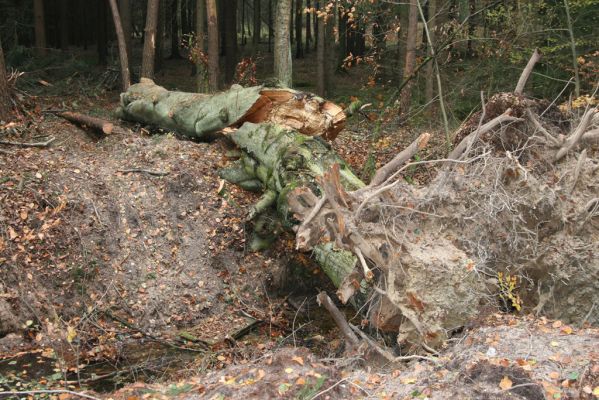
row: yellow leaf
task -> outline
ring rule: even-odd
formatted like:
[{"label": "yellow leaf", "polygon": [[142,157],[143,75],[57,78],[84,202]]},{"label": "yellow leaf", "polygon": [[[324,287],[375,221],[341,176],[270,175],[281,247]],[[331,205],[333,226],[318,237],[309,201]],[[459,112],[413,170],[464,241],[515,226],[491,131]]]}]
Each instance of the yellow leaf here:
[{"label": "yellow leaf", "polygon": [[594,388],[593,391],[593,395],[597,397],[599,397],[599,386],[598,386]]},{"label": "yellow leaf", "polygon": [[403,384],[414,384],[416,381],[416,379],[411,377],[406,377],[404,378],[400,378],[400,383]]},{"label": "yellow leaf", "polygon": [[286,368],[285,371],[287,374],[290,374],[294,371],[293,368]]},{"label": "yellow leaf", "polygon": [[499,386],[502,390],[506,390],[511,388],[512,386],[512,381],[506,376],[505,375],[501,381],[500,380]]},{"label": "yellow leaf", "polygon": [[304,365],[304,361],[302,357],[298,356],[294,356],[296,357],[292,357],[292,361],[293,361],[297,363],[302,366]]},{"label": "yellow leaf", "polygon": [[67,336],[66,338],[68,343],[72,343],[73,340],[77,337],[77,333],[75,329],[73,327],[69,326],[67,328]]},{"label": "yellow leaf", "polygon": [[573,331],[572,327],[568,326],[564,326],[561,328],[561,332],[567,335],[569,335],[573,333]]}]

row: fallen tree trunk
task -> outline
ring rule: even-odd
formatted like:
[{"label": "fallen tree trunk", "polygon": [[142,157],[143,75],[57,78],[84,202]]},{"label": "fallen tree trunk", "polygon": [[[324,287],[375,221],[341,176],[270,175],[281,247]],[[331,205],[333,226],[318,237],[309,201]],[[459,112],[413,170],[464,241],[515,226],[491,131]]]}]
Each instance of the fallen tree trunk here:
[{"label": "fallen tree trunk", "polygon": [[88,127],[93,129],[106,135],[115,134],[122,134],[127,133],[127,130],[109,121],[95,117],[73,112],[63,111],[65,112],[57,112],[56,115],[61,117],[69,121],[77,124],[84,127]]},{"label": "fallen tree trunk", "polygon": [[344,126],[345,118],[342,108],[332,103],[310,94],[288,89],[265,88],[260,86],[244,88],[235,84],[229,90],[212,95],[171,91],[157,85],[150,79],[142,78],[141,82],[130,87],[126,92],[121,94],[120,105],[117,113],[120,118],[174,130],[183,135],[207,141],[216,133],[227,127],[240,127],[244,122],[263,123],[269,122],[285,126],[311,136],[323,136],[328,140],[332,140]]}]

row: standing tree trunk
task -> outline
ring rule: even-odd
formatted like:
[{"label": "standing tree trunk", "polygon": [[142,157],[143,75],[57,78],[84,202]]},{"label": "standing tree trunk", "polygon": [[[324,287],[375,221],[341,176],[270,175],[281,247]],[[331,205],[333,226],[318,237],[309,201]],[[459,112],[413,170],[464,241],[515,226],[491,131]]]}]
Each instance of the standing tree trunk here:
[{"label": "standing tree trunk", "polygon": [[33,5],[34,10],[34,14],[35,42],[36,52],[38,56],[42,56],[46,54],[46,39],[45,26],[44,5],[43,0],[34,0]]},{"label": "standing tree trunk", "polygon": [[206,4],[208,28],[208,69],[209,85],[210,91],[214,92],[218,90],[219,82],[219,35],[217,11],[216,0],[206,0]]},{"label": "standing tree trunk", "polygon": [[272,1],[274,0],[268,0],[269,7],[268,10],[268,52],[272,52],[272,44],[274,35],[273,22],[273,18]]},{"label": "standing tree trunk", "polygon": [[319,5],[319,1],[315,0],[315,11],[311,13],[312,19],[313,17],[314,37],[314,50],[316,50],[317,52],[318,47],[319,29],[318,16],[318,12],[320,8]]},{"label": "standing tree trunk", "polygon": [[274,31],[275,29],[274,60],[274,74],[281,84],[290,87],[292,86],[292,62],[291,55],[290,28],[291,0],[279,0],[277,6]]},{"label": "standing tree trunk", "polygon": [[229,0],[224,10],[224,36],[225,44],[224,42],[225,58],[225,82],[230,84],[233,80],[237,63],[237,0]]},{"label": "standing tree trunk", "polygon": [[252,37],[253,53],[256,53],[260,42],[261,26],[261,0],[253,0],[253,35]]},{"label": "standing tree trunk", "polygon": [[409,13],[409,9],[406,4],[403,4],[399,6],[400,8],[400,30],[398,34],[398,52],[399,76],[400,84],[404,76],[404,71],[407,49],[407,42],[409,19],[408,15]]},{"label": "standing tree trunk", "polygon": [[152,79],[154,78],[154,74],[156,46],[156,32],[158,16],[159,0],[148,0],[147,6],[146,21],[144,33],[144,43],[142,61],[141,77]]},{"label": "standing tree trunk", "polygon": [[289,24],[289,28],[290,42],[292,45],[295,41],[294,33],[294,0],[290,0],[290,7]]},{"label": "standing tree trunk", "polygon": [[181,0],[174,0],[172,5],[171,22],[171,52],[170,59],[180,59],[182,58],[179,52],[180,39],[181,21]]},{"label": "standing tree trunk", "polygon": [[[307,13],[306,14],[306,23],[305,21],[306,26],[305,30],[306,32],[305,43],[305,48],[304,50],[306,54],[310,51],[310,47],[312,42],[311,19],[311,13],[309,12]],[[311,4],[310,0],[306,0],[306,9],[310,10],[311,6]]]},{"label": "standing tree trunk", "polygon": [[106,1],[102,0],[97,0],[97,15],[96,19],[97,29],[97,38],[96,38],[98,57],[98,64],[104,66],[108,64],[108,45],[107,22],[107,12]]},{"label": "standing tree trunk", "polygon": [[0,121],[7,122],[9,117],[10,117],[11,103],[6,73],[4,58],[2,47],[1,38],[0,40]]},{"label": "standing tree trunk", "polygon": [[128,56],[127,52],[126,43],[125,39],[118,7],[116,1],[117,0],[109,0],[114,22],[116,33],[119,49],[119,56],[121,67],[122,84],[123,88],[123,92],[127,90],[130,85],[130,76]]},{"label": "standing tree trunk", "polygon": [[[206,40],[205,33],[206,5],[205,0],[196,0],[196,46],[203,54],[205,51],[205,44]],[[206,67],[202,61],[202,57],[198,57],[196,64],[197,72],[197,89],[200,94],[208,91],[207,72]]]},{"label": "standing tree trunk", "polygon": [[403,73],[403,80],[411,79],[404,87],[400,97],[400,114],[405,115],[408,113],[411,104],[412,90],[414,80],[409,78],[414,73],[416,57],[417,38],[418,26],[418,9],[417,0],[410,0],[409,9],[409,17],[407,37],[406,52],[405,65]]},{"label": "standing tree trunk", "polygon": [[69,35],[68,4],[68,0],[60,0],[59,5],[59,12],[60,46],[61,50],[67,50],[69,43]]},{"label": "standing tree trunk", "polygon": [[155,53],[154,60],[155,72],[161,71],[163,67],[164,61],[164,44],[166,36],[167,27],[167,12],[170,8],[169,7],[168,0],[159,0],[158,5],[158,15],[157,19],[156,32]]},{"label": "standing tree trunk", "polygon": [[296,4],[295,26],[296,48],[296,58],[303,58],[302,36],[302,32],[303,18],[302,19],[303,1],[301,0],[296,0]]},{"label": "standing tree trunk", "polygon": [[[428,22],[427,22],[429,31],[430,43],[428,43],[428,55],[432,57],[434,52],[433,46],[436,44],[436,34],[437,20],[436,16],[437,10],[437,0],[429,0],[428,5]],[[426,67],[426,77],[425,98],[427,103],[432,102],[434,97],[434,84],[435,80],[434,73],[434,62],[429,62]],[[434,110],[434,108],[431,103],[431,110]]]},{"label": "standing tree trunk", "polygon": [[132,28],[131,7],[130,0],[119,0],[119,11],[122,28],[125,41],[129,64],[129,71],[131,71],[131,65],[133,56],[132,49]]},{"label": "standing tree trunk", "polygon": [[324,97],[326,92],[325,55],[325,45],[326,15],[317,17],[317,24],[315,24],[316,37],[317,47],[316,51],[317,63],[317,88],[316,93]]}]

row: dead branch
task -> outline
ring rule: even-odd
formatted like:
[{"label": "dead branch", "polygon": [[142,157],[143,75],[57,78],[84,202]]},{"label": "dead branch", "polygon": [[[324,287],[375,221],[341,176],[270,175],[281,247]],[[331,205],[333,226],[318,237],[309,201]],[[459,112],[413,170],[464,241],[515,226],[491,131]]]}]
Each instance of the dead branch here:
[{"label": "dead branch", "polygon": [[4,141],[0,141],[0,144],[7,145],[17,146],[22,147],[48,147],[51,143],[55,141],[57,139],[54,137],[50,137],[47,141],[43,142],[22,142]]},{"label": "dead branch", "polygon": [[170,172],[166,171],[157,171],[138,168],[134,168],[130,169],[121,169],[116,172],[125,173],[143,173],[154,176],[166,176],[170,174]]},{"label": "dead branch", "polygon": [[557,162],[562,158],[580,141],[588,126],[594,114],[597,110],[596,106],[595,108],[589,108],[582,117],[581,121],[577,127],[574,131],[564,142],[562,146],[558,151],[555,156],[554,162]]},{"label": "dead branch", "polygon": [[587,144],[595,142],[599,142],[599,128],[597,128],[588,131],[584,133],[580,141],[586,144]]},{"label": "dead branch", "polygon": [[65,111],[63,112],[56,112],[55,115],[59,116],[69,121],[77,124],[83,127],[88,127],[100,132],[106,135],[115,134],[124,134],[128,133],[128,130],[106,120],[74,112]]},{"label": "dead branch", "polygon": [[430,133],[423,133],[413,142],[406,148],[398,154],[389,162],[385,165],[377,170],[369,186],[376,186],[381,184],[386,181],[389,176],[391,175],[415,154],[426,146],[431,137]]},{"label": "dead branch", "polygon": [[511,116],[511,109],[508,109],[502,114],[483,125],[478,129],[474,131],[464,138],[453,151],[449,154],[448,159],[456,160],[462,156],[467,148],[480,136],[496,128],[497,126],[507,122],[516,122],[523,121],[523,119]]},{"label": "dead branch", "polygon": [[356,347],[360,344],[360,340],[358,338],[353,332],[350,326],[342,314],[333,302],[326,292],[322,291],[317,295],[317,299],[320,305],[323,305],[331,315],[334,321],[339,328],[344,337],[347,339],[352,346]]},{"label": "dead branch", "polygon": [[525,86],[529,78],[536,63],[541,59],[541,55],[536,48],[533,53],[521,75],[515,88],[514,93],[518,95],[522,95]]},{"label": "dead branch", "polygon": [[547,131],[536,117],[530,108],[529,107],[526,111],[528,117],[533,123],[537,130],[541,132],[550,143],[558,147],[562,145],[558,138],[557,138]]},{"label": "dead branch", "polygon": [[1,149],[0,150],[0,154],[11,155],[14,153]]}]

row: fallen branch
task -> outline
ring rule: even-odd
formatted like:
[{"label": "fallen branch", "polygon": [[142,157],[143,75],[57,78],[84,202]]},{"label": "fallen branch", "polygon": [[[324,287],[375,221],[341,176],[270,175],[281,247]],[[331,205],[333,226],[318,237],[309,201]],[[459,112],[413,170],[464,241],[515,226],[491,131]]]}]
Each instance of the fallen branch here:
[{"label": "fallen branch", "polygon": [[67,394],[75,396],[92,400],[100,400],[100,398],[89,395],[82,393],[69,390],[34,390],[30,391],[13,391],[7,392],[9,391],[0,392],[0,398],[8,398],[11,396],[27,396],[39,394]]},{"label": "fallen branch", "polygon": [[538,131],[540,131],[551,144],[558,147],[562,145],[558,138],[557,138],[547,131],[542,125],[531,110],[529,107],[526,111],[528,117],[534,125]]},{"label": "fallen branch", "polygon": [[0,149],[0,154],[11,155],[14,153],[4,150]]},{"label": "fallen branch", "polygon": [[154,176],[166,176],[170,174],[170,172],[166,171],[157,171],[138,168],[134,168],[130,169],[120,169],[116,172],[125,173],[143,173]]},{"label": "fallen branch", "polygon": [[22,142],[4,141],[0,141],[0,144],[7,145],[17,146],[22,147],[48,147],[51,143],[55,141],[57,139],[54,137],[50,137],[47,141],[43,142]]},{"label": "fallen branch", "polygon": [[584,133],[580,141],[586,144],[587,143],[599,142],[599,128],[595,128],[597,129],[590,130]]},{"label": "fallen branch", "polygon": [[585,149],[580,153],[574,173],[573,179],[572,181],[572,185],[570,189],[570,193],[573,193],[577,183],[580,173],[582,166],[586,160],[587,154],[587,150]]},{"label": "fallen branch", "polygon": [[343,335],[349,342],[352,346],[356,347],[360,344],[360,340],[358,338],[353,332],[349,324],[336,306],[326,292],[322,291],[317,295],[317,299],[320,305],[323,305],[331,315],[334,321],[340,330]]},{"label": "fallen branch", "polygon": [[536,63],[541,59],[541,55],[536,48],[533,53],[521,75],[514,91],[515,94],[522,95],[525,86],[529,78]]},{"label": "fallen branch", "polygon": [[128,133],[128,130],[117,125],[109,121],[102,119],[78,113],[65,111],[66,112],[56,112],[55,115],[59,116],[71,122],[75,123],[84,127],[89,127],[101,132],[106,135],[115,134],[124,134]]},{"label": "fallen branch", "polygon": [[430,133],[423,133],[413,142],[406,148],[398,154],[389,162],[378,170],[371,181],[370,186],[376,186],[381,184],[386,181],[388,177],[396,171],[415,154],[426,146],[431,137]]}]

